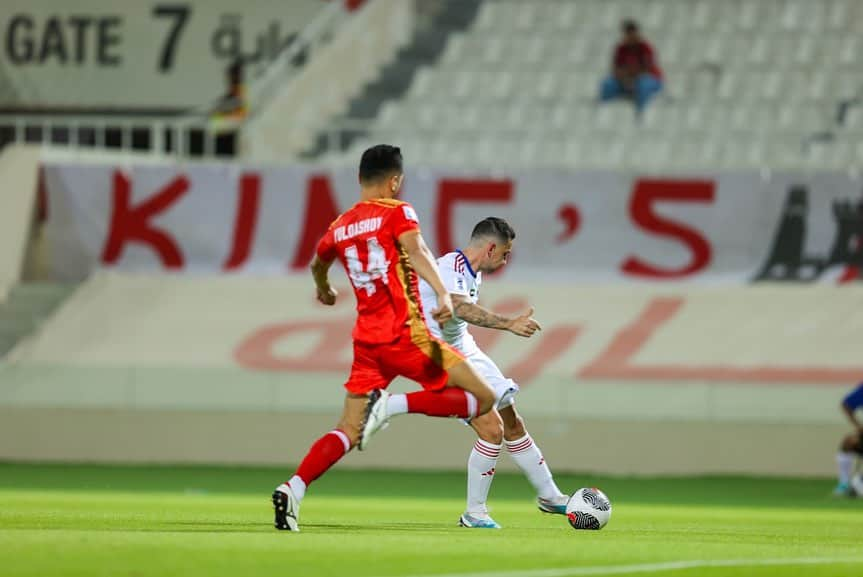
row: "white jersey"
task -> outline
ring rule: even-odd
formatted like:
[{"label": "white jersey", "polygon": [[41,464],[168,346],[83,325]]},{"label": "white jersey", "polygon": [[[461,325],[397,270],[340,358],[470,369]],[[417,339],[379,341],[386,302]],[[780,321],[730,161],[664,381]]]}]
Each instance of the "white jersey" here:
[{"label": "white jersey", "polygon": [[[455,316],[442,327],[431,317],[431,311],[437,308],[437,298],[435,292],[429,284],[420,278],[420,291],[426,323],[432,333],[457,349],[465,356],[470,356],[480,351],[472,336],[468,331],[468,323]],[[445,287],[449,293],[463,296],[473,303],[477,303],[479,295],[479,287],[481,283],[481,273],[473,271],[469,262],[462,252],[458,250],[442,256],[437,261],[441,276]]]}]

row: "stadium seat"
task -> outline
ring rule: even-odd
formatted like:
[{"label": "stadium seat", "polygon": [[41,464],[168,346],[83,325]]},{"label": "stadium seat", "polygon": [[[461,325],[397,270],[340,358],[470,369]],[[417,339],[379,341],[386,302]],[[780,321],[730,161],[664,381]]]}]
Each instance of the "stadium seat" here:
[{"label": "stadium seat", "polygon": [[544,19],[545,23],[556,32],[565,31],[570,31],[578,27],[581,22],[589,21],[587,11],[584,4],[572,2],[560,2],[556,3],[549,3],[549,9],[546,11],[553,17]]},{"label": "stadium seat", "polygon": [[738,12],[733,16],[735,28],[738,32],[752,33],[766,22],[769,22],[767,11],[764,2],[750,1],[744,1],[740,3]]},{"label": "stadium seat", "polygon": [[757,168],[762,167],[766,159],[766,152],[764,142],[759,134],[752,132],[745,132],[741,131],[730,134],[721,144],[721,155],[718,161],[721,167],[733,169],[742,169]]},{"label": "stadium seat", "polygon": [[801,166],[809,170],[826,169],[839,169],[847,166],[849,161],[853,158],[853,146],[848,142],[842,139],[833,141],[818,141],[809,143],[803,150]]},{"label": "stadium seat", "polygon": [[457,64],[463,61],[468,48],[469,43],[464,34],[453,34],[448,40],[441,58],[441,63],[445,65],[450,65]]},{"label": "stadium seat", "polygon": [[860,135],[863,134],[863,103],[862,103],[848,109],[848,110],[845,116],[844,122],[841,127],[843,131]]}]

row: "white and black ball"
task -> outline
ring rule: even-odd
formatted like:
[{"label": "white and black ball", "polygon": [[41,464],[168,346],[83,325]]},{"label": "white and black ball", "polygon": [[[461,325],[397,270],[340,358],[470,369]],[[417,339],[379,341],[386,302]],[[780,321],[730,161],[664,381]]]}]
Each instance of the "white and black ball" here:
[{"label": "white and black ball", "polygon": [[602,491],[596,488],[581,488],[572,494],[567,504],[566,515],[570,525],[575,529],[582,530],[598,530],[603,528],[609,521],[612,511],[612,507],[609,499]]}]

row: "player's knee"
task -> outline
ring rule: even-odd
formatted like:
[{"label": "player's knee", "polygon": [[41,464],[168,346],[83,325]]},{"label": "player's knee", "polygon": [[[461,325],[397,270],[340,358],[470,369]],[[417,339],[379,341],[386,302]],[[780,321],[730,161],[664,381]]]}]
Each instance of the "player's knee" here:
[{"label": "player's knee", "polygon": [[491,412],[473,420],[472,423],[480,439],[488,443],[499,445],[503,442],[504,430],[503,423],[495,413]]},{"label": "player's knee", "polygon": [[503,427],[501,423],[496,425],[491,425],[481,429],[478,433],[478,436],[485,442],[496,445],[500,445],[503,441]]},{"label": "player's knee", "polygon": [[516,416],[516,418],[508,425],[507,429],[506,434],[509,440],[513,440],[522,438],[527,432],[525,427],[523,418],[520,416]]},{"label": "player's knee", "polygon": [[840,448],[843,452],[851,452],[857,450],[857,444],[858,438],[854,435],[848,435],[843,438]]}]

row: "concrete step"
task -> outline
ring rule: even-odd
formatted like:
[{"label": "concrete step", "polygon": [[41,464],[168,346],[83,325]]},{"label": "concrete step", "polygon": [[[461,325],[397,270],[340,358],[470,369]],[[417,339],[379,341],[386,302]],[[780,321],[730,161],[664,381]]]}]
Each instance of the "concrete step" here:
[{"label": "concrete step", "polygon": [[76,284],[51,283],[28,283],[15,286],[11,290],[6,300],[0,304],[0,358],[7,354],[19,341],[30,334],[59,307],[64,300],[73,293],[77,286]]},{"label": "concrete step", "polygon": [[[429,66],[438,60],[452,34],[466,29],[474,20],[481,4],[481,0],[442,0],[427,15],[427,19],[418,29],[412,41],[400,50],[394,61],[384,68],[378,78],[367,85],[363,91],[350,102],[346,116],[352,119],[372,119],[376,118],[385,102],[402,98],[409,88],[417,70],[425,66]],[[314,159],[328,151],[327,131],[317,136],[301,157],[307,159]],[[356,139],[365,135],[365,131],[359,130],[340,130],[339,146],[340,150],[347,150]]]}]

